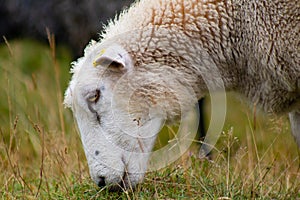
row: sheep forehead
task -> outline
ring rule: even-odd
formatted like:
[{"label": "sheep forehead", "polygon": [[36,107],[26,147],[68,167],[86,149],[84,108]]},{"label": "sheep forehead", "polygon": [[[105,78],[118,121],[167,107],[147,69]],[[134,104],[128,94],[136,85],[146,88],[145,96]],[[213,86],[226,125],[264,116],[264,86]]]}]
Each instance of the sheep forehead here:
[{"label": "sheep forehead", "polygon": [[107,66],[96,66],[95,62],[99,57],[104,56],[110,57],[114,58],[120,54],[123,55],[128,53],[122,47],[116,44],[102,43],[97,44],[93,44],[93,46],[87,47],[90,49],[86,50],[86,55],[82,58],[78,59],[78,61],[73,63],[73,68],[71,71],[73,74],[69,87],[65,94],[65,102],[66,107],[72,107],[72,102],[74,101],[73,97],[75,92],[82,95],[88,94],[87,93],[96,89],[104,85],[106,88],[112,88],[115,83],[119,78],[119,74],[111,73],[107,70]]},{"label": "sheep forehead", "polygon": [[[85,56],[72,63],[71,74],[72,72],[72,77],[68,87],[65,93],[64,103],[66,107],[72,108],[74,95],[75,90],[77,90],[78,86],[83,85],[95,85],[95,80],[98,72],[97,71],[93,66],[91,62],[92,59],[89,56],[85,55]],[[89,50],[85,52],[87,53],[89,51],[90,54],[92,50]]]}]

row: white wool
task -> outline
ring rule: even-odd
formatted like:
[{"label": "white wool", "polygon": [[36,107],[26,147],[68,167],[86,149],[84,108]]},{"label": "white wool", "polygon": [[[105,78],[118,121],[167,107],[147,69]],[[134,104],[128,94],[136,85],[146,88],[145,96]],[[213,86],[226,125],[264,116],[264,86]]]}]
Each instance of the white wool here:
[{"label": "white wool", "polygon": [[105,28],[100,42],[91,42],[86,49],[84,56],[72,64],[73,76],[65,95],[65,105],[72,108],[78,124],[92,177],[97,184],[99,177],[105,177],[106,183],[115,185],[124,180],[126,187],[135,185],[142,180],[147,167],[149,156],[157,134],[164,122],[171,123],[177,120],[193,106],[197,100],[209,92],[226,89],[239,92],[267,112],[280,113],[289,113],[293,135],[300,147],[300,53],[299,49],[300,39],[300,29],[299,18],[300,2],[289,0],[285,1],[275,0],[259,1],[237,0],[206,1],[202,0],[140,0],[122,13]]}]

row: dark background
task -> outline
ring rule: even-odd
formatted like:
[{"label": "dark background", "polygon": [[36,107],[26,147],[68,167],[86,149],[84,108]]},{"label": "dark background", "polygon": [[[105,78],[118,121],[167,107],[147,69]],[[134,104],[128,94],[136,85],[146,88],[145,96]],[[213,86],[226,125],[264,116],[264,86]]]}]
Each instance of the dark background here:
[{"label": "dark background", "polygon": [[112,18],[123,9],[129,6],[134,0],[0,0],[0,30],[1,42],[4,42],[3,35],[9,40],[17,38],[33,38],[47,43],[46,27],[55,35],[56,42],[59,44],[65,44],[69,46],[75,56],[83,55],[82,54],[83,49],[91,39],[97,39],[103,25],[103,24],[107,24],[107,21]]}]

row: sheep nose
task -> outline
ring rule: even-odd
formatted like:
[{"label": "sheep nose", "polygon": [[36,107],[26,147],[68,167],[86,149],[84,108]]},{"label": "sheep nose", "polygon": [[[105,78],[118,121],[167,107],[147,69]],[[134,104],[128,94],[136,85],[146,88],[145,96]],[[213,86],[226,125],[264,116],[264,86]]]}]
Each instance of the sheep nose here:
[{"label": "sheep nose", "polygon": [[97,185],[100,187],[104,187],[106,185],[105,182],[105,177],[99,177],[99,180]]}]

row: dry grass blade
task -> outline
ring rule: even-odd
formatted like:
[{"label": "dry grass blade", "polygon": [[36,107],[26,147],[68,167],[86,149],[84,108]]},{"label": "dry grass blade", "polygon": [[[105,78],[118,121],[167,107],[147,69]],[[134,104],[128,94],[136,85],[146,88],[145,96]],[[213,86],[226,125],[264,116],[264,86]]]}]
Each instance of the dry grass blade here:
[{"label": "dry grass blade", "polygon": [[2,141],[4,145],[5,151],[10,168],[13,173],[15,180],[17,180],[20,185],[22,185],[24,192],[24,185],[30,192],[32,196],[33,192],[31,188],[27,183],[23,177],[22,176],[19,167],[18,163],[14,164],[13,163],[12,159],[10,155],[11,155],[9,151],[9,150],[5,144],[4,137],[4,135],[2,129],[0,129],[0,133],[2,138]]},{"label": "dry grass blade", "polygon": [[[65,125],[63,115],[63,103],[62,105],[63,100],[62,95],[62,91],[60,85],[60,68],[58,63],[56,59],[56,53],[55,36],[52,34],[48,28],[46,30],[48,38],[49,46],[50,46],[51,54],[52,61],[54,65],[55,76],[57,95],[57,100],[59,115],[61,128],[62,138],[65,138]],[[66,142],[65,140],[65,147],[67,147]]]}]

